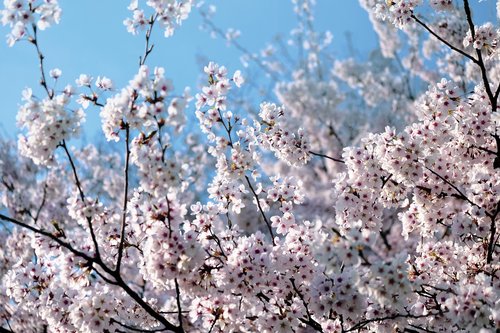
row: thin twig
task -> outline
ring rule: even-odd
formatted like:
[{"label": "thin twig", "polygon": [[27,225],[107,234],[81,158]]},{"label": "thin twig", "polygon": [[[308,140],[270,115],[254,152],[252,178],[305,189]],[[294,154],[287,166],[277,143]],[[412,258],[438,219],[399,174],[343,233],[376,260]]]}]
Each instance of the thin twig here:
[{"label": "thin twig", "polygon": [[39,62],[39,66],[41,74],[40,85],[41,83],[42,87],[46,90],[49,99],[53,99],[54,95],[54,91],[50,89],[49,88],[47,84],[44,66],[44,56],[39,47],[39,45],[37,33],[37,27],[33,22],[32,26],[34,34],[32,39],[29,40],[36,48],[37,53]]},{"label": "thin twig", "polygon": [[[492,106],[492,112],[496,112],[497,101],[491,89],[487,75],[486,67],[484,63],[482,54],[480,49],[476,49],[477,59],[476,64],[480,67],[483,84],[487,94]],[[475,27],[473,22],[472,15],[469,4],[468,0],[464,0],[464,9],[466,14],[467,20],[473,41],[475,40]]]},{"label": "thin twig", "polygon": [[112,318],[109,320],[113,323],[115,323],[127,329],[132,331],[137,332],[149,333],[166,331],[167,330],[166,328],[147,330],[138,328],[122,323],[117,320],[113,318]]},{"label": "thin twig", "polygon": [[[329,134],[334,136],[335,138],[339,143],[342,148],[345,146],[343,141],[338,134],[334,128],[330,123],[328,126],[329,130]],[[301,104],[303,104],[302,102]]]},{"label": "thin twig", "polygon": [[290,281],[295,292],[298,296],[302,303],[306,311],[307,319],[308,320],[302,320],[300,317],[299,320],[300,320],[305,324],[309,326],[318,332],[323,332],[321,325],[316,321],[312,318],[308,305],[299,289],[297,287],[295,283],[295,279],[290,277]]},{"label": "thin twig", "polygon": [[139,57],[139,66],[141,66],[145,64],[147,58],[152,51],[154,47],[153,43],[150,47],[150,39],[153,27],[159,14],[157,12],[155,15],[150,18],[149,25],[148,29],[146,33],[146,39],[144,55]]},{"label": "thin twig", "polygon": [[395,319],[400,318],[411,318],[413,319],[424,318],[432,316],[436,316],[439,314],[437,313],[429,313],[425,315],[413,315],[409,313],[405,314],[400,314],[398,313],[396,314],[383,317],[367,319],[361,322],[359,322],[350,328],[344,331],[346,332],[357,331],[358,331],[370,323],[375,322],[383,322],[383,321]]},{"label": "thin twig", "polygon": [[458,193],[460,198],[466,201],[473,206],[475,206],[479,208],[482,208],[476,204],[469,199],[461,190],[449,181],[439,174],[433,170],[425,166],[424,166],[426,169],[439,178],[444,182],[451,187]]},{"label": "thin twig", "polygon": [[393,174],[391,172],[389,175],[385,177],[384,176],[380,177],[382,178],[382,182],[381,189],[383,189],[388,181],[392,178]]},{"label": "thin twig", "polygon": [[318,153],[311,151],[308,152],[311,154],[320,157],[324,158],[340,163],[344,163],[346,162],[341,159],[334,158],[324,154]]},{"label": "thin twig", "polygon": [[500,83],[499,83],[495,92],[494,99],[498,104],[498,100],[500,93]]},{"label": "thin twig", "polygon": [[490,217],[491,221],[490,228],[490,238],[488,242],[487,255],[487,264],[489,264],[493,262],[493,254],[495,250],[496,241],[495,238],[497,229],[496,228],[496,219],[500,211],[500,200],[498,203],[497,201],[497,206],[495,212]]},{"label": "thin twig", "polygon": [[78,191],[80,196],[80,198],[84,203],[85,201],[85,195],[82,188],[76,168],[75,164],[67,147],[65,140],[63,140],[61,144],[59,146],[63,148],[70,163],[70,164]]},{"label": "thin twig", "polygon": [[462,50],[454,46],[447,41],[432,30],[432,29],[419,19],[413,14],[410,16],[419,24],[435,37],[440,41],[449,47],[449,48],[458,53],[469,59],[475,63],[478,64],[478,60],[473,57]]},{"label": "thin twig", "polygon": [[[60,145],[64,150],[69,161],[73,174],[78,191],[83,204],[85,205],[85,195],[82,188],[81,183],[79,179],[75,164],[68,149],[64,139]],[[96,257],[100,258],[100,253],[97,239],[94,230],[91,217],[86,217],[92,241],[95,249],[95,253]]]},{"label": "thin twig", "polygon": [[125,241],[126,218],[127,214],[128,197],[129,177],[129,168],[130,150],[129,146],[130,134],[130,129],[127,123],[125,126],[126,138],[126,154],[125,158],[124,179],[125,177],[124,186],[124,190],[122,218],[121,225],[120,236],[120,240],[118,250],[118,254],[116,266],[116,272],[120,273],[121,264],[122,260]]},{"label": "thin twig", "polygon": [[39,218],[41,212],[44,206],[46,201],[47,191],[47,185],[46,181],[43,188],[43,192],[42,201],[35,215],[34,219],[34,223],[36,224]]},{"label": "thin twig", "polygon": [[178,312],[178,320],[180,329],[183,329],[182,318],[182,312],[180,296],[180,290],[177,278],[174,279],[174,280],[176,292],[176,300]]},{"label": "thin twig", "polygon": [[274,234],[271,225],[264,212],[261,206],[258,196],[253,187],[248,176],[245,175],[245,177],[250,189],[252,192],[256,201],[258,208],[266,224],[272,239],[273,246],[275,245],[274,236]]},{"label": "thin twig", "polygon": [[30,225],[15,219],[2,214],[0,214],[0,219],[5,221],[10,222],[16,225],[29,230],[35,233],[49,238],[68,250],[75,255],[84,259],[90,262],[98,262],[98,258],[93,258],[86,254],[74,248],[69,244],[63,241],[49,232],[45,231],[41,229],[38,229]]},{"label": "thin twig", "polygon": [[227,38],[225,33],[213,23],[203,11],[200,11],[201,14],[204,21],[212,30],[214,32],[222,38],[230,43],[235,46],[235,48],[241,52],[246,55],[253,61],[266,73],[275,81],[279,81],[277,76],[264,64],[262,62],[258,57],[247,49],[242,45],[235,40],[234,39],[230,40]]},{"label": "thin twig", "polygon": [[113,272],[114,276],[116,279],[119,286],[131,297],[149,314],[159,322],[164,325],[166,330],[170,330],[177,333],[184,333],[183,329],[170,323],[169,321],[155,310],[145,301],[126,283],[118,272]]},{"label": "thin twig", "polygon": [[208,332],[208,333],[212,333],[213,329],[214,328],[217,321],[218,320],[220,315],[218,311],[217,311],[215,315],[215,317],[214,321],[213,321],[211,326]]}]

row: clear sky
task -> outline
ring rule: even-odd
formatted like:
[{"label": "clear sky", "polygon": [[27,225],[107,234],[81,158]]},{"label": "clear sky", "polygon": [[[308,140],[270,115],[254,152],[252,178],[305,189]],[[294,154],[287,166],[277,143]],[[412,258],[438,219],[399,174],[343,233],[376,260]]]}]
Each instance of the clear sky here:
[{"label": "clear sky", "polygon": [[[128,0],[59,0],[63,13],[61,23],[39,33],[40,45],[46,57],[47,70],[57,67],[63,71],[58,87],[71,83],[82,73],[105,76],[113,80],[117,89],[123,87],[137,71],[139,55],[143,53],[144,35],[133,36],[126,31],[123,20],[131,14],[127,9]],[[239,60],[241,53],[226,45],[225,41],[211,39],[206,32],[199,29],[202,20],[197,11],[193,13],[173,37],[166,39],[159,29],[153,36],[155,49],[148,61],[148,65],[165,67],[167,76],[172,79],[177,90],[181,92],[184,86],[190,86],[195,90],[200,71],[196,59],[200,55],[224,65],[232,72],[241,67]],[[209,2],[217,5],[217,12],[212,21],[223,30],[232,27],[240,30],[242,34],[239,41],[248,49],[256,52],[264,47],[277,34],[287,36],[296,23],[290,0],[216,0]],[[10,49],[0,37],[0,134],[12,137],[16,133],[15,118],[21,99],[21,91],[26,87],[33,87],[36,95],[43,96],[42,91],[38,86],[39,75],[36,53],[32,45],[25,42],[18,43]],[[334,36],[334,47],[338,52],[337,56],[342,58],[348,55],[345,33],[350,31],[354,47],[363,55],[376,47],[377,41],[367,15],[359,6],[357,0],[319,0],[316,9],[316,27],[318,31],[330,30]],[[87,137],[93,137],[100,126],[99,113],[92,108],[87,116]],[[494,20],[496,13],[485,11],[485,6],[479,6],[480,15]],[[0,27],[0,36],[8,34],[8,27]],[[493,9],[492,0],[486,0],[488,8]]]}]

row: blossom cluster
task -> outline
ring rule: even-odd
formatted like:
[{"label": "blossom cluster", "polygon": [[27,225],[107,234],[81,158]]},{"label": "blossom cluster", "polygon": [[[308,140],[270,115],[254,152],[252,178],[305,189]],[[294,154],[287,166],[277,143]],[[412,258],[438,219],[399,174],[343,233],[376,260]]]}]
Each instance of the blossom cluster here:
[{"label": "blossom cluster", "polygon": [[375,7],[375,12],[377,16],[385,20],[386,19],[390,20],[396,27],[401,28],[408,24],[411,20],[411,16],[413,15],[414,9],[422,3],[422,0],[390,0],[386,1],[376,1],[378,2]]},{"label": "blossom cluster", "polygon": [[130,81],[128,86],[124,88],[117,94],[107,99],[101,110],[102,127],[107,139],[116,141],[120,141],[120,132],[125,132],[126,140],[130,140],[130,146],[127,142],[131,160],[138,168],[141,185],[143,189],[156,195],[166,194],[173,187],[178,188],[184,191],[188,185],[187,181],[189,172],[186,159],[178,154],[169,154],[169,148],[172,144],[171,135],[181,131],[186,118],[185,113],[190,97],[187,91],[181,96],[170,96],[174,86],[171,81],[165,77],[163,68],[155,68],[151,77],[147,66],[141,66],[137,75]]},{"label": "blossom cluster", "polygon": [[307,163],[310,159],[309,150],[309,145],[302,129],[299,129],[296,134],[289,130],[283,126],[281,120],[284,115],[284,108],[271,103],[262,103],[260,106],[260,111],[259,115],[262,120],[262,126],[264,127],[259,138],[263,147],[269,149],[274,152],[276,156],[291,165],[298,165]]},{"label": "blossom cluster", "polygon": [[152,79],[150,76],[150,72],[147,66],[141,66],[138,73],[121,92],[108,99],[101,112],[103,130],[108,140],[119,141],[119,131],[124,129],[125,124],[131,129],[138,129],[144,131],[153,130],[157,129],[157,126],[167,123],[173,126],[182,126],[184,119],[184,115],[183,111],[186,105],[185,100],[177,98],[172,98],[169,103],[168,95],[173,89],[172,82],[164,76],[164,68],[155,68]]},{"label": "blossom cluster", "polygon": [[23,97],[25,104],[21,107],[17,117],[18,126],[26,129],[27,133],[19,136],[19,152],[25,156],[32,158],[36,164],[46,164],[50,162],[56,147],[65,140],[69,139],[78,135],[81,123],[86,119],[83,110],[79,109],[74,111],[70,110],[68,105],[71,101],[72,91],[72,87],[67,87],[62,93],[51,98],[47,97],[42,100],[40,100],[34,96],[31,89],[26,89],[23,93]]},{"label": "blossom cluster", "polygon": [[44,30],[54,24],[59,23],[62,11],[58,4],[57,0],[4,0],[4,8],[0,12],[2,24],[11,26],[11,30],[7,37],[7,42],[9,46],[13,46],[17,41],[28,37],[28,32],[32,25],[37,27],[41,30]]},{"label": "blossom cluster", "polygon": [[135,35],[140,31],[147,29],[147,26],[157,20],[163,29],[165,37],[169,37],[173,35],[177,27],[181,25],[182,21],[186,20],[190,13],[194,0],[171,0],[167,1],[161,0],[148,0],[146,5],[155,11],[150,18],[145,14],[144,10],[139,8],[139,0],[132,0],[128,8],[133,12],[133,17],[125,19],[124,23],[127,28],[127,31]]},{"label": "blossom cluster", "polygon": [[[340,176],[337,185],[337,223],[342,233],[347,233],[354,220],[359,220],[364,228],[377,232],[383,230],[383,208],[398,207],[402,226],[401,233],[409,243],[412,238],[418,243],[414,257],[409,260],[414,266],[414,277],[416,285],[437,286],[436,276],[450,271],[457,279],[439,278],[440,288],[447,289],[443,308],[452,309],[448,294],[460,296],[462,285],[458,277],[474,270],[474,274],[466,279],[470,283],[483,279],[481,271],[492,272],[497,265],[492,262],[485,265],[484,261],[497,250],[482,248],[479,243],[466,241],[470,237],[480,237],[486,239],[493,231],[491,226],[498,225],[493,215],[499,197],[496,188],[497,178],[487,154],[482,153],[479,147],[489,147],[492,143],[491,135],[496,130],[491,121],[491,114],[483,88],[479,87],[465,100],[457,96],[456,87],[449,81],[443,80],[428,92],[421,102],[420,119],[399,134],[388,128],[385,133],[369,136],[364,141],[363,147],[345,150],[344,158],[348,167],[348,173]],[[484,313],[475,308],[470,311],[474,316],[456,325],[468,327],[487,325],[482,319],[493,316],[493,308]],[[431,313],[431,306],[422,306],[421,313]],[[470,257],[461,259],[459,254],[468,252]],[[405,287],[404,296],[411,292]],[[382,286],[377,286],[377,292],[383,290]],[[457,164],[458,155],[463,160]],[[419,242],[412,235],[421,237]],[[488,181],[482,175],[489,174]],[[402,295],[403,290],[399,289],[397,294]],[[450,313],[450,319],[455,316]]]},{"label": "blossom cluster", "polygon": [[472,45],[474,49],[480,50],[485,52],[488,57],[491,57],[498,54],[498,44],[500,40],[500,29],[494,27],[492,23],[489,22],[479,27],[475,26],[475,33],[473,37],[470,29],[467,33],[463,41],[463,45],[467,48],[468,46]]}]

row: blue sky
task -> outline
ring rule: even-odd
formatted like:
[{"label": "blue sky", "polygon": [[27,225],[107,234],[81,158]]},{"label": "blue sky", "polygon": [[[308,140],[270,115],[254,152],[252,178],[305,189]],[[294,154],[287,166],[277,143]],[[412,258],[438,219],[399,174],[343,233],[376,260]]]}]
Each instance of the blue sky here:
[{"label": "blue sky", "polygon": [[[127,9],[128,1],[76,0],[60,0],[63,11],[61,23],[39,33],[40,45],[46,57],[46,69],[59,68],[64,72],[57,86],[62,87],[67,83],[72,83],[82,72],[94,76],[103,75],[112,79],[118,88],[124,86],[137,71],[138,57],[142,54],[144,46],[144,35],[134,36],[128,33],[122,21],[130,15]],[[191,86],[195,90],[200,71],[196,59],[200,55],[224,65],[233,71],[241,67],[239,59],[241,53],[226,45],[224,41],[210,38],[207,32],[200,30],[201,16],[194,11],[172,38],[165,38],[159,29],[153,34],[154,50],[148,61],[149,66],[165,66],[167,76],[172,79],[177,90],[181,91],[184,86]],[[211,2],[217,5],[217,11],[213,19],[218,26],[224,29],[231,27],[239,29],[242,33],[240,42],[250,50],[257,51],[264,47],[276,34],[287,35],[296,23],[290,0],[222,0]],[[15,118],[21,99],[21,91],[28,86],[41,96],[43,91],[37,85],[39,77],[36,54],[33,46],[25,42],[18,43],[10,49],[0,37],[0,98],[2,102],[0,109],[0,133],[12,136],[16,133]],[[318,30],[330,29],[334,34],[334,42],[340,44],[337,50],[345,49],[344,31],[352,31],[354,40],[365,39],[360,45],[365,48],[369,40],[371,47],[375,47],[375,35],[371,30],[366,14],[354,0],[342,0],[345,5],[338,6],[336,1],[320,1],[316,9]],[[92,132],[98,129],[99,119],[97,110],[89,110],[86,129]],[[8,27],[0,27],[0,36],[8,33]]]},{"label": "blue sky", "polygon": [[[59,68],[64,72],[57,87],[61,88],[67,83],[72,83],[82,73],[98,76],[107,76],[113,80],[117,88],[123,87],[137,71],[138,57],[142,54],[144,46],[144,35],[133,36],[126,31],[123,20],[131,14],[127,11],[128,0],[59,0],[63,11],[61,23],[40,33],[40,45],[46,57],[46,69]],[[196,61],[198,54],[229,67],[230,72],[242,67],[239,60],[241,53],[226,45],[225,41],[211,39],[206,31],[198,29],[203,19],[194,11],[172,38],[165,39],[159,29],[153,35],[154,50],[148,61],[149,66],[161,66],[165,68],[167,76],[172,79],[177,90],[181,92],[184,86],[191,86],[195,92],[200,70]],[[240,43],[253,52],[260,50],[277,34],[286,36],[296,23],[290,0],[220,0],[209,2],[217,5],[217,12],[213,20],[223,30],[231,27],[241,30]],[[44,96],[38,85],[39,75],[36,54],[33,46],[25,42],[19,43],[10,49],[0,37],[0,97],[2,101],[0,108],[0,134],[12,137],[16,134],[15,118],[21,99],[21,91],[26,87],[33,87],[35,94]],[[348,54],[345,32],[351,32],[354,47],[363,55],[376,47],[377,41],[367,15],[359,6],[357,0],[319,0],[316,9],[316,27],[318,31],[330,30],[334,36],[333,46],[337,51],[336,57],[344,58]],[[101,126],[97,110],[90,109],[87,116],[87,135],[92,138]],[[487,0],[477,10],[480,15],[494,20],[495,12],[485,10],[494,8],[493,0]],[[8,27],[0,27],[0,36],[8,34]]]}]

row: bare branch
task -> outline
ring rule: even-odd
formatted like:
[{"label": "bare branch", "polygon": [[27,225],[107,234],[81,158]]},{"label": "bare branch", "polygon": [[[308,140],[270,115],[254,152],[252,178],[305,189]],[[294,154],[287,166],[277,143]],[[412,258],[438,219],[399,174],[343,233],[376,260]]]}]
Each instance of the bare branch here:
[{"label": "bare branch", "polygon": [[299,318],[303,323],[309,326],[318,332],[323,332],[321,325],[316,321],[312,318],[308,305],[299,289],[297,287],[295,283],[295,279],[290,277],[290,281],[295,292],[297,294],[301,301],[306,311],[307,319],[308,320],[304,320],[300,318]]},{"label": "bare branch", "polygon": [[47,189],[47,185],[46,181],[43,188],[43,192],[42,201],[33,219],[34,219],[34,223],[36,224],[39,218],[41,212],[44,206],[46,201]]},{"label": "bare branch", "polygon": [[[497,102],[495,96],[493,95],[487,75],[487,71],[484,62],[482,54],[480,49],[476,49],[477,59],[476,64],[480,67],[483,84],[489,99],[492,106],[492,111],[496,113]],[[466,14],[467,20],[471,33],[474,42],[475,39],[475,27],[472,19],[472,15],[469,4],[468,0],[464,0],[464,9]]]},{"label": "bare branch", "polygon": [[334,158],[324,154],[318,153],[311,151],[308,152],[311,154],[320,157],[328,159],[339,163],[345,163],[346,162],[341,159]]},{"label": "bare branch", "polygon": [[120,235],[120,240],[118,250],[118,256],[115,271],[119,274],[122,260],[125,241],[126,218],[127,212],[128,197],[129,177],[129,168],[130,150],[129,146],[130,134],[130,129],[127,123],[125,126],[126,138],[126,153],[125,160],[124,179],[125,177],[124,186],[124,190],[122,218],[121,224]]},{"label": "bare branch", "polygon": [[449,47],[449,48],[458,53],[469,59],[475,63],[478,64],[478,60],[472,56],[460,49],[454,46],[447,41],[432,30],[432,29],[419,19],[413,14],[412,13],[411,17],[432,35],[435,37],[440,41]]},{"label": "bare branch", "polygon": [[151,16],[149,23],[149,26],[146,33],[146,39],[144,55],[139,57],[139,66],[141,66],[145,64],[147,58],[152,51],[154,47],[154,43],[150,45],[150,39],[153,27],[159,15],[157,12],[155,15]]},{"label": "bare branch", "polygon": [[44,56],[41,51],[39,47],[39,44],[37,32],[37,28],[36,24],[33,23],[32,25],[34,36],[28,40],[36,47],[39,63],[39,67],[41,74],[41,76],[40,83],[45,90],[50,100],[54,97],[54,91],[50,89],[49,88],[47,84],[44,66]]},{"label": "bare branch", "polygon": [[424,166],[426,169],[439,178],[444,182],[451,187],[458,193],[458,197],[466,201],[473,206],[475,206],[479,208],[482,208],[476,204],[469,199],[461,190],[445,178],[433,170],[425,166]]},{"label": "bare branch", "polygon": [[177,278],[174,279],[175,284],[176,294],[176,300],[178,312],[178,317],[179,325],[180,329],[183,329],[182,318],[182,312],[180,296],[180,290]]},{"label": "bare branch", "polygon": [[[85,195],[82,188],[81,183],[79,179],[75,164],[67,147],[65,140],[64,139],[60,145],[64,150],[69,161],[73,174],[78,191],[83,204],[85,205]],[[96,257],[100,258],[99,246],[94,230],[91,217],[86,217],[90,233],[93,243],[96,255]]]},{"label": "bare branch", "polygon": [[10,222],[21,227],[29,230],[35,233],[49,238],[68,250],[75,255],[80,257],[90,262],[94,262],[99,263],[98,259],[90,257],[90,256],[74,248],[69,244],[63,241],[51,233],[34,227],[30,225],[15,219],[2,214],[0,214],[0,219],[5,221]]},{"label": "bare branch", "polygon": [[269,232],[271,236],[273,245],[275,245],[274,236],[274,234],[271,225],[264,212],[261,206],[258,196],[253,187],[248,176],[245,175],[245,177],[250,189],[252,192],[256,201],[258,208],[268,228]]},{"label": "bare branch", "polygon": [[344,331],[347,332],[358,331],[367,325],[373,322],[383,322],[383,321],[395,319],[400,318],[408,318],[415,319],[422,318],[439,315],[439,313],[431,313],[431,312],[425,315],[413,315],[409,313],[405,314],[402,314],[398,313],[391,315],[383,317],[367,319],[356,324],[350,328]]},{"label": "bare branch", "polygon": [[113,318],[112,318],[109,320],[113,323],[115,323],[129,330],[136,332],[149,333],[166,331],[167,330],[166,328],[156,329],[147,330],[134,327],[133,326],[122,323],[117,320]]},{"label": "bare branch", "polygon": [[205,24],[207,24],[210,28],[214,32],[222,38],[226,40],[232,44],[238,50],[249,57],[253,61],[267,74],[275,81],[278,81],[278,77],[267,67],[262,62],[257,56],[248,50],[242,45],[235,40],[228,40],[225,33],[213,23],[203,11],[200,12],[203,18]]},{"label": "bare branch", "polygon": [[[75,255],[86,260],[90,263],[96,263],[107,273],[111,275],[116,281],[116,282],[111,283],[118,286],[122,289],[138,304],[150,315],[159,322],[164,325],[166,329],[178,333],[183,333],[184,330],[172,324],[155,310],[139,296],[136,292],[131,289],[118,272],[112,270],[103,263],[100,258],[93,258],[85,253],[74,248],[69,244],[65,242],[48,232],[34,227],[22,222],[4,215],[0,213],[0,219],[7,221],[31,231],[37,234],[45,236],[54,241],[64,248],[68,250]],[[101,274],[96,271],[99,276]]]}]

